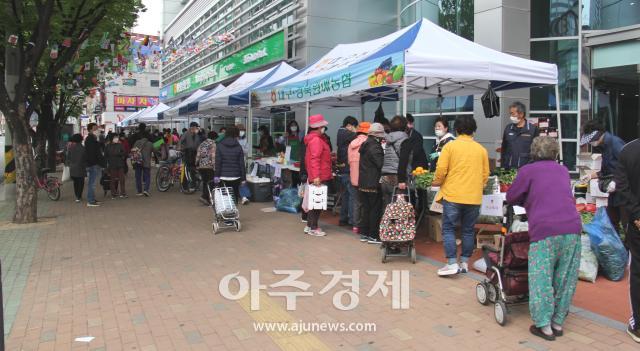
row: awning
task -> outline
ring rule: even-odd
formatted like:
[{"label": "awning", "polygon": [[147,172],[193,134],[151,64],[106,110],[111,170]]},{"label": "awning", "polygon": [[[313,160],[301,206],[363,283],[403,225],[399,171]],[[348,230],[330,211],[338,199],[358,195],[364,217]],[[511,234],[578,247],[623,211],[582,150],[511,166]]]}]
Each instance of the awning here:
[{"label": "awning", "polygon": [[498,91],[536,86],[557,84],[557,65],[520,58],[487,48],[458,36],[423,18],[413,25],[379,39],[351,44],[340,44],[316,62],[280,81],[252,90],[259,107],[296,104],[313,101],[342,100],[344,104],[365,102],[377,98],[383,101],[397,99],[399,91],[406,85],[408,100],[442,96],[460,96],[484,93],[490,84]]},{"label": "awning", "polygon": [[169,107],[163,103],[159,103],[159,104],[154,106],[150,109],[144,111],[135,117],[135,123],[149,123],[158,122],[158,114],[165,111],[169,109]]},{"label": "awning", "polygon": [[209,91],[198,89],[184,100],[177,105],[163,112],[163,119],[170,119],[179,115],[179,111],[187,108],[188,104]]},{"label": "awning", "polygon": [[198,112],[199,108],[199,103],[204,100],[212,97],[220,93],[225,90],[225,85],[219,84],[213,89],[198,97],[189,103],[186,110],[184,108],[180,111],[179,115],[183,116],[189,114],[193,113]]}]

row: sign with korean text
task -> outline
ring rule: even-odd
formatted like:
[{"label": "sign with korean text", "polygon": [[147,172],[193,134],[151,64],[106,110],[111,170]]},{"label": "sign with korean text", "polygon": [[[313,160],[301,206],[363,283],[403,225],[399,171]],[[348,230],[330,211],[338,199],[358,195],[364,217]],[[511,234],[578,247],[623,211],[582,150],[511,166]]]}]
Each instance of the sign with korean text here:
[{"label": "sign with korean text", "polygon": [[156,105],[159,102],[158,97],[142,96],[130,96],[114,95],[114,111],[135,111],[139,108],[142,108]]},{"label": "sign with korean text", "polygon": [[[269,106],[287,104],[293,104],[325,98],[335,96],[345,96],[357,91],[365,90],[386,85],[401,83],[404,77],[403,52],[397,52],[385,56],[359,62],[328,73],[317,75],[308,74],[309,78],[288,83],[275,87],[255,90],[252,96],[257,106]],[[303,74],[310,73],[306,70]]]},{"label": "sign with korean text", "polygon": [[160,91],[160,99],[161,101],[190,92],[226,79],[233,76],[267,64],[280,60],[285,59],[285,41],[284,32],[281,31],[277,33],[235,53],[215,63],[209,65],[195,72],[175,83],[163,87]]}]

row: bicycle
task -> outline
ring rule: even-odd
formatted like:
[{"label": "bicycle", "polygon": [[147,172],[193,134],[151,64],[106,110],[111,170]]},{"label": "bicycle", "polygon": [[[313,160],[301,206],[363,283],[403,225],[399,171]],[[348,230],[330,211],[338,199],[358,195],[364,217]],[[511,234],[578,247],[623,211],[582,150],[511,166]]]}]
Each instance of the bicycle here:
[{"label": "bicycle", "polygon": [[[176,184],[180,184],[180,191],[186,194],[192,194],[200,187],[201,179],[200,174],[194,171],[195,177],[192,179],[189,169],[185,162],[182,162],[182,154],[178,152],[176,160],[167,161],[163,161],[156,175],[156,187],[158,191],[163,192],[167,191]],[[182,181],[184,177],[186,177],[186,181]],[[185,185],[189,185],[186,188]]]},{"label": "bicycle", "polygon": [[36,179],[36,185],[39,190],[45,190],[49,199],[53,201],[58,201],[61,196],[61,183],[57,177],[52,177],[47,174],[52,170],[48,168],[44,168],[39,171],[39,175]]}]

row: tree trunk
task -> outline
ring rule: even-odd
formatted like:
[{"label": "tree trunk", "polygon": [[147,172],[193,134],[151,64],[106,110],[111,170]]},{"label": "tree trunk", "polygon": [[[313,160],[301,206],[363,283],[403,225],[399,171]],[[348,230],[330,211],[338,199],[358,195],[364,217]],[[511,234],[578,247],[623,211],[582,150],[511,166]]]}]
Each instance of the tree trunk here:
[{"label": "tree trunk", "polygon": [[59,123],[52,123],[47,129],[46,136],[48,146],[47,157],[47,168],[54,170],[56,169],[57,161],[57,151],[59,150],[60,128]]},{"label": "tree trunk", "polygon": [[5,115],[8,124],[11,131],[16,165],[16,197],[15,210],[13,222],[21,224],[28,223],[32,223],[37,221],[37,171],[30,139],[30,132],[29,119],[25,118],[26,112],[24,106],[15,110],[10,110],[10,113]]}]

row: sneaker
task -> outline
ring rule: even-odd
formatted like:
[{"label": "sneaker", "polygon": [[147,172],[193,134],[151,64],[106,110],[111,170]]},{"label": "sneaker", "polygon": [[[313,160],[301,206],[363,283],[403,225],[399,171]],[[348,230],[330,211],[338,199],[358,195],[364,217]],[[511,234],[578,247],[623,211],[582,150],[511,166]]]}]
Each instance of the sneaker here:
[{"label": "sneaker", "polygon": [[367,242],[367,243],[372,244],[381,244],[381,241],[378,239],[372,238],[370,237],[368,241]]},{"label": "sneaker", "polygon": [[640,329],[633,330],[631,327],[632,326],[628,326],[627,331],[627,333],[636,343],[640,343]]},{"label": "sneaker", "polygon": [[88,205],[86,206],[91,207],[98,207],[101,205],[97,202],[90,202],[86,204]]},{"label": "sneaker", "polygon": [[359,234],[359,228],[357,227],[352,227],[352,232],[355,234]]},{"label": "sneaker", "polygon": [[140,196],[139,197],[144,195],[142,194],[144,193],[136,193],[136,196]]},{"label": "sneaker", "polygon": [[242,197],[241,203],[242,205],[246,205],[249,204],[249,199],[245,197]]},{"label": "sneaker", "polygon": [[312,230],[311,230],[307,233],[312,236],[317,236],[319,237],[326,236],[326,233],[324,232],[319,228],[318,229]]},{"label": "sneaker", "polygon": [[146,197],[150,197],[150,193],[148,191],[144,191],[142,194]]},{"label": "sneaker", "polygon": [[370,238],[368,236],[361,234],[360,237],[360,242],[367,242]]},{"label": "sneaker", "polygon": [[305,234],[308,234],[311,229],[309,226],[305,226],[304,231]]},{"label": "sneaker", "polygon": [[469,269],[468,268],[468,263],[466,262],[461,262],[460,265],[460,273],[468,273]]},{"label": "sneaker", "polygon": [[118,197],[119,196],[115,195],[111,197],[112,200],[116,200]]},{"label": "sneaker", "polygon": [[129,195],[123,194],[119,196],[121,197],[120,198],[124,199],[129,197],[127,196]]},{"label": "sneaker", "polygon": [[460,269],[458,263],[454,263],[452,264],[448,264],[439,269],[438,268],[437,274],[440,276],[444,276],[455,275],[459,273]]},{"label": "sneaker", "polygon": [[75,199],[76,204],[77,203],[80,203],[82,201],[79,199]]}]

